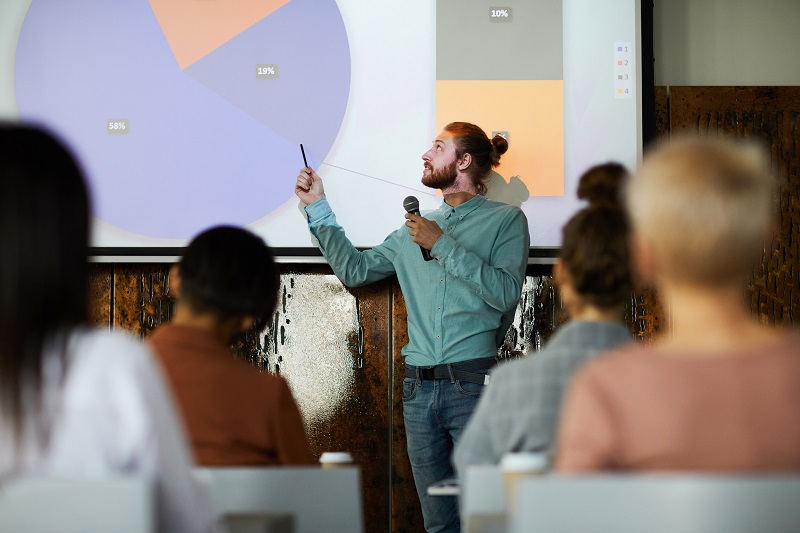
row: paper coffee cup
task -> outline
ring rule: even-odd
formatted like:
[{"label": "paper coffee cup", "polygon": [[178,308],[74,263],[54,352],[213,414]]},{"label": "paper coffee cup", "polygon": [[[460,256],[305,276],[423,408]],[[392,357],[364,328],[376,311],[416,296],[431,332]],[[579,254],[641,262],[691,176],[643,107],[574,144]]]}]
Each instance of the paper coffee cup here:
[{"label": "paper coffee cup", "polygon": [[351,466],[353,463],[353,459],[350,453],[346,452],[324,452],[319,459],[322,468],[334,468]]},{"label": "paper coffee cup", "polygon": [[509,513],[513,512],[516,508],[517,500],[516,488],[518,481],[522,478],[529,476],[541,475],[546,471],[547,465],[547,457],[545,453],[525,452],[509,453],[504,455],[501,461],[500,466],[503,473],[506,493],[506,500]]}]

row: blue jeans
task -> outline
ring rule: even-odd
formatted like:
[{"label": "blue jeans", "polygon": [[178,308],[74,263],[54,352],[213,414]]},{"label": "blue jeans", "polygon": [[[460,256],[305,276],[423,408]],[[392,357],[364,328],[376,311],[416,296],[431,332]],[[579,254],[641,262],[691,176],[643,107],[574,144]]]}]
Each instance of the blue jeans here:
[{"label": "blue jeans", "polygon": [[404,378],[403,391],[403,410],[408,453],[423,514],[425,530],[429,533],[460,532],[460,525],[457,496],[427,496],[427,487],[435,482],[456,476],[450,460],[452,451],[480,398],[484,385],[442,379],[426,380]]}]

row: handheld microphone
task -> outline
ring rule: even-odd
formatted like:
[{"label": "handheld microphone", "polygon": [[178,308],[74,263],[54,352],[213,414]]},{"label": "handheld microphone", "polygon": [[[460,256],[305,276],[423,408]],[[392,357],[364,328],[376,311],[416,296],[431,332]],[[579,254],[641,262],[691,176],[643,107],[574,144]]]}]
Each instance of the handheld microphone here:
[{"label": "handheld microphone", "polygon": [[[407,196],[403,202],[403,207],[408,213],[420,216],[419,206],[419,200],[414,196]],[[430,250],[423,248],[421,245],[420,248],[424,261],[428,261],[432,260],[432,256],[430,254]]]}]

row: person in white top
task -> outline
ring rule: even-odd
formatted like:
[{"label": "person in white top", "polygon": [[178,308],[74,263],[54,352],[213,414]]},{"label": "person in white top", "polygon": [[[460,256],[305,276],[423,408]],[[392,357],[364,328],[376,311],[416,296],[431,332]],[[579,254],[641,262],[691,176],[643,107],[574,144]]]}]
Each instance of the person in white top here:
[{"label": "person in white top", "polygon": [[161,372],[148,350],[139,342],[120,334],[92,330],[88,325],[88,269],[86,256],[88,246],[89,210],[88,190],[76,161],[61,141],[41,128],[19,124],[0,124],[0,241],[3,251],[0,261],[0,478],[4,482],[25,476],[49,476],[61,478],[101,480],[123,475],[141,476],[154,482],[159,532],[199,532],[213,530],[213,520],[207,497],[191,475],[192,464],[183,431]]}]

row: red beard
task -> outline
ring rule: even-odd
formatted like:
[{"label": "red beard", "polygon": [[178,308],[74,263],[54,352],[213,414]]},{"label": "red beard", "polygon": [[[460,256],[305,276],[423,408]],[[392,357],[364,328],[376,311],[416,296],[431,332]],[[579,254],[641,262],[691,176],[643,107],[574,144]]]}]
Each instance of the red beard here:
[{"label": "red beard", "polygon": [[431,168],[431,172],[427,176],[423,174],[422,182],[425,186],[436,189],[445,189],[454,183],[457,176],[457,163],[454,159],[451,163],[437,169]]}]

